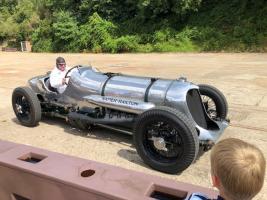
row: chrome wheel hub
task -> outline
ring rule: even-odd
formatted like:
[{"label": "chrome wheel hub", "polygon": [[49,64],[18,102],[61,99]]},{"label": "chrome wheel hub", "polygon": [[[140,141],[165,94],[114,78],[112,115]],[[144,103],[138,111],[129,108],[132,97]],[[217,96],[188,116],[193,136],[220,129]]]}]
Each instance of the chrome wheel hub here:
[{"label": "chrome wheel hub", "polygon": [[160,137],[153,137],[149,140],[152,140],[154,145],[156,149],[165,151],[169,151],[168,150],[166,147],[166,143],[164,139]]},{"label": "chrome wheel hub", "polygon": [[16,108],[18,112],[18,113],[22,114],[23,113],[22,110],[22,106],[18,104],[16,104]]}]

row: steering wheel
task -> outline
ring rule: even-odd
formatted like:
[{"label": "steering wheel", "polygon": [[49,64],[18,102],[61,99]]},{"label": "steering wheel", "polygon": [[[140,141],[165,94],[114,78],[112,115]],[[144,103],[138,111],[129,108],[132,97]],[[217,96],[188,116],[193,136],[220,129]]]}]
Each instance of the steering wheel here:
[{"label": "steering wheel", "polygon": [[[64,78],[67,79],[68,79],[72,76],[70,75],[69,75],[71,71],[77,68],[78,72],[80,73],[79,67],[80,69],[81,65],[76,65],[78,66],[75,66],[69,69],[66,73]],[[68,85],[68,81],[65,81],[65,84]]]}]

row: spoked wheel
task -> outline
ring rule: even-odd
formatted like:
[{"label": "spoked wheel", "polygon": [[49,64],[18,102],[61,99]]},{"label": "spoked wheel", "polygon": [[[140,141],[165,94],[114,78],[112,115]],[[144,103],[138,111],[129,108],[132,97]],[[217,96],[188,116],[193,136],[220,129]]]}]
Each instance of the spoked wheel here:
[{"label": "spoked wheel", "polygon": [[216,119],[218,115],[216,105],[213,99],[208,96],[204,95],[201,95],[201,98],[204,105],[205,109],[207,113],[211,119]]},{"label": "spoked wheel", "polygon": [[145,163],[157,170],[169,173],[176,173],[181,172],[187,168],[195,159],[199,148],[199,143],[196,131],[190,120],[182,113],[174,109],[167,107],[156,107],[141,114],[138,119],[135,127],[134,138],[134,142],[138,153]]},{"label": "spoked wheel", "polygon": [[32,127],[32,126],[36,126],[41,119],[41,108],[40,103],[36,95],[30,88],[26,87],[19,87],[14,90],[12,96],[12,103],[13,109],[17,118],[21,123],[22,125]]},{"label": "spoked wheel", "polygon": [[157,159],[162,162],[168,162],[174,160],[179,157],[183,154],[184,150],[182,143],[182,139],[178,131],[174,126],[162,120],[156,120],[149,126],[147,126],[146,130],[147,134],[143,135],[143,142],[145,146],[145,147],[154,158]]},{"label": "spoked wheel", "polygon": [[211,119],[226,119],[228,111],[228,105],[225,97],[222,93],[221,91],[220,91],[216,88],[212,86],[204,84],[200,84],[199,87],[199,89],[201,96],[202,101],[207,113]]}]

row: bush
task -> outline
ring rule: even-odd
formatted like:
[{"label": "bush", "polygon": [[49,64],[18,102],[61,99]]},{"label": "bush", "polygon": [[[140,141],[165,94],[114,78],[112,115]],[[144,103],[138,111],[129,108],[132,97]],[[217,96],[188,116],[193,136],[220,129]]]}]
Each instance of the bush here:
[{"label": "bush", "polygon": [[142,52],[146,53],[153,52],[153,45],[149,43],[145,44],[139,44],[137,48],[137,52]]},{"label": "bush", "polygon": [[[85,24],[80,27],[80,39],[82,47],[82,48],[87,49],[99,49],[99,47],[100,47],[106,50],[110,48],[107,46],[112,38],[113,33],[115,32],[116,26],[112,23],[108,21],[104,20],[96,13],[94,13],[88,20]],[[104,42],[106,44],[103,46]]]},{"label": "bush", "polygon": [[50,0],[11,0],[9,1],[5,0],[0,2],[0,42],[13,41],[20,41],[31,38],[34,51],[95,52],[148,52],[157,51],[161,52],[170,51],[251,51],[267,52],[267,20],[266,16],[267,8],[267,0],[262,0],[251,1],[245,0],[236,0],[232,1],[226,0],[140,0],[136,1],[132,0],[123,1],[107,0],[98,1],[96,0],[85,0],[81,1],[67,0],[62,1]]},{"label": "bush", "polygon": [[32,51],[35,52],[51,52],[53,51],[53,47],[52,40],[50,39],[44,39],[36,41],[32,47]]},{"label": "bush", "polygon": [[157,31],[154,34],[152,46],[153,46],[153,51],[160,52],[189,52],[198,51],[201,49],[195,44],[194,43],[193,38],[195,38],[195,36],[196,30],[194,29],[186,28],[179,32],[176,31],[168,28],[169,29],[165,29]]},{"label": "bush", "polygon": [[51,37],[52,35],[52,29],[49,21],[45,20],[44,20],[40,22],[39,26],[33,33],[31,37],[32,43],[32,51],[35,52],[49,52],[53,51],[53,45]]},{"label": "bush", "polygon": [[102,47],[99,45],[97,44],[93,46],[92,51],[94,53],[102,53]]},{"label": "bush", "polygon": [[78,26],[76,19],[72,17],[70,13],[68,12],[61,11],[61,12],[55,14],[55,21],[52,26],[52,28],[54,35],[54,44],[53,42],[54,47],[54,51],[61,52],[77,52],[80,50],[81,46],[80,40],[77,38],[80,38],[80,34]]},{"label": "bush", "polygon": [[173,52],[177,51],[177,47],[169,42],[163,42],[161,43],[156,43],[153,47],[153,51],[158,52]]},{"label": "bush", "polygon": [[192,46],[188,43],[188,40],[192,41],[198,46],[197,50],[208,51],[217,51],[222,50],[225,45],[226,38],[224,34],[222,32],[218,31],[214,28],[206,27],[186,27],[182,32],[176,35],[176,38],[182,40],[180,39],[185,38],[185,42],[184,43],[190,45],[188,46]]},{"label": "bush", "polygon": [[175,30],[168,29],[164,29],[162,30],[156,31],[153,36],[153,43],[164,42],[169,41],[172,37],[173,39],[174,31]]},{"label": "bush", "polygon": [[137,36],[133,36],[125,35],[127,36],[123,36],[117,39],[116,38],[117,48],[117,52],[136,52],[138,47],[138,41],[140,40]]},{"label": "bush", "polygon": [[118,49],[117,51],[117,41],[114,39],[112,38],[108,38],[103,42],[102,47],[103,52],[113,53],[117,53]]}]

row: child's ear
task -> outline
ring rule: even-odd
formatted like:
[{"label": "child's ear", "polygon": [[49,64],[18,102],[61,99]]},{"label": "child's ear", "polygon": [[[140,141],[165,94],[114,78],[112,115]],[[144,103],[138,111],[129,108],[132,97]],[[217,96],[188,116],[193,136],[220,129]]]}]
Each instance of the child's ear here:
[{"label": "child's ear", "polygon": [[220,186],[220,182],[218,177],[214,175],[211,176],[212,180],[212,183],[213,187],[219,188],[218,187]]}]

